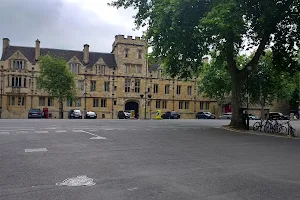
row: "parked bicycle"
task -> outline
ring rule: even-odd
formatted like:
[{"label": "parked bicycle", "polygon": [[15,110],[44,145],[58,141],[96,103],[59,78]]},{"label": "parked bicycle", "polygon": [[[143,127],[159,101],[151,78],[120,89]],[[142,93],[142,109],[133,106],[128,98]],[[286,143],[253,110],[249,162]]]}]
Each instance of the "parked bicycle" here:
[{"label": "parked bicycle", "polygon": [[291,135],[292,137],[296,137],[295,133],[296,129],[291,126],[290,121],[290,120],[287,121],[282,124],[287,124],[287,131],[288,135]]}]

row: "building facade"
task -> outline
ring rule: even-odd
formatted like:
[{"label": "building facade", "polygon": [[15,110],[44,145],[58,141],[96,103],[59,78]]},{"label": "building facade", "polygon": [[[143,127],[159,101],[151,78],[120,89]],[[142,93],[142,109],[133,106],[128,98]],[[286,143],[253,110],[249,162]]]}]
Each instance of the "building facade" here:
[{"label": "building facade", "polygon": [[185,81],[169,78],[163,75],[161,67],[158,65],[148,66],[146,55],[147,55],[147,45],[141,38],[132,36],[116,35],[112,47],[112,53],[107,53],[89,52],[89,44],[85,44],[83,51],[63,50],[59,49],[41,48],[40,40],[36,40],[35,47],[12,46],[8,38],[3,38],[3,49],[0,64],[1,92],[0,96],[1,118],[27,118],[28,112],[30,108],[48,108],[50,118],[58,118],[59,114],[59,106],[57,101],[49,95],[37,85],[36,78],[39,73],[38,61],[40,56],[48,54],[64,58],[75,75],[75,80],[78,87],[77,100],[73,101],[67,100],[64,104],[64,118],[67,118],[67,114],[70,109],[79,109],[82,111],[93,111],[97,113],[99,118],[107,118],[105,119],[117,118],[118,111],[125,110],[134,110],[139,114],[139,118],[155,118],[157,109],[164,112],[173,110],[179,112],[183,118],[195,118],[195,113],[202,111],[209,111],[213,113],[219,114],[219,110],[215,101],[201,96],[197,90],[196,80]]}]

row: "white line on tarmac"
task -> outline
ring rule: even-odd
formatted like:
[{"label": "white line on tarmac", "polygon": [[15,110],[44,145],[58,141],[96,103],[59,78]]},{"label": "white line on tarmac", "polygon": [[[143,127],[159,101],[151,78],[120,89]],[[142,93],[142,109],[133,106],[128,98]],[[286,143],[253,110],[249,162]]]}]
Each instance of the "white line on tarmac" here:
[{"label": "white line on tarmac", "polygon": [[27,133],[29,132],[27,131],[17,131],[16,133],[18,134]]},{"label": "white line on tarmac", "polygon": [[0,135],[8,135],[10,133],[8,132],[0,132]]},{"label": "white line on tarmac", "polygon": [[34,131],[37,133],[50,133],[47,131]]},{"label": "white line on tarmac", "polygon": [[93,136],[95,136],[89,139],[108,139],[105,137],[99,136],[95,134],[85,131],[81,131],[84,132]]},{"label": "white line on tarmac", "polygon": [[27,129],[33,129],[36,127],[2,127],[0,128],[7,129],[24,129],[22,128]]},{"label": "white line on tarmac", "polygon": [[25,149],[26,154],[27,153],[32,152],[45,152],[48,150],[45,148],[37,148],[33,149]]},{"label": "white line on tarmac", "polygon": [[56,133],[68,132],[66,130],[56,130]]}]

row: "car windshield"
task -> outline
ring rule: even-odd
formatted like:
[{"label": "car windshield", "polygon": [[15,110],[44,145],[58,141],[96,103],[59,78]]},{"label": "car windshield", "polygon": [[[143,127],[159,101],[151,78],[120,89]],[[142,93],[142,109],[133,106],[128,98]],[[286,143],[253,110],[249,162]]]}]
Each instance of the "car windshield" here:
[{"label": "car windshield", "polygon": [[171,114],[177,114],[177,112],[173,111],[172,110]]},{"label": "car windshield", "polygon": [[212,115],[212,113],[208,112],[203,112],[208,115]]},{"label": "car windshield", "polygon": [[80,113],[80,110],[74,110],[74,113]]},{"label": "car windshield", "polygon": [[30,109],[30,112],[40,112],[42,110],[38,109]]}]

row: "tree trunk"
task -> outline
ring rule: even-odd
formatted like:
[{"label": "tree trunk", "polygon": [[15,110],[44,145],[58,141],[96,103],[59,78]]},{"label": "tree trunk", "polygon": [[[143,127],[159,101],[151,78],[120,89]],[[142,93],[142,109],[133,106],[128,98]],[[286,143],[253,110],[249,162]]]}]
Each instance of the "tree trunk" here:
[{"label": "tree trunk", "polygon": [[59,118],[62,119],[63,119],[64,115],[63,117],[63,101],[61,100],[59,100]]},{"label": "tree trunk", "polygon": [[261,119],[265,119],[265,110],[264,109],[265,105],[265,101],[266,100],[262,99],[261,104]]},{"label": "tree trunk", "polygon": [[232,109],[232,117],[230,125],[231,126],[235,128],[245,128],[245,124],[247,123],[243,120],[243,112],[241,112],[242,104],[242,98],[241,94],[242,90],[243,80],[238,71],[234,71],[236,72],[231,73],[231,83],[232,95],[231,99]]}]

